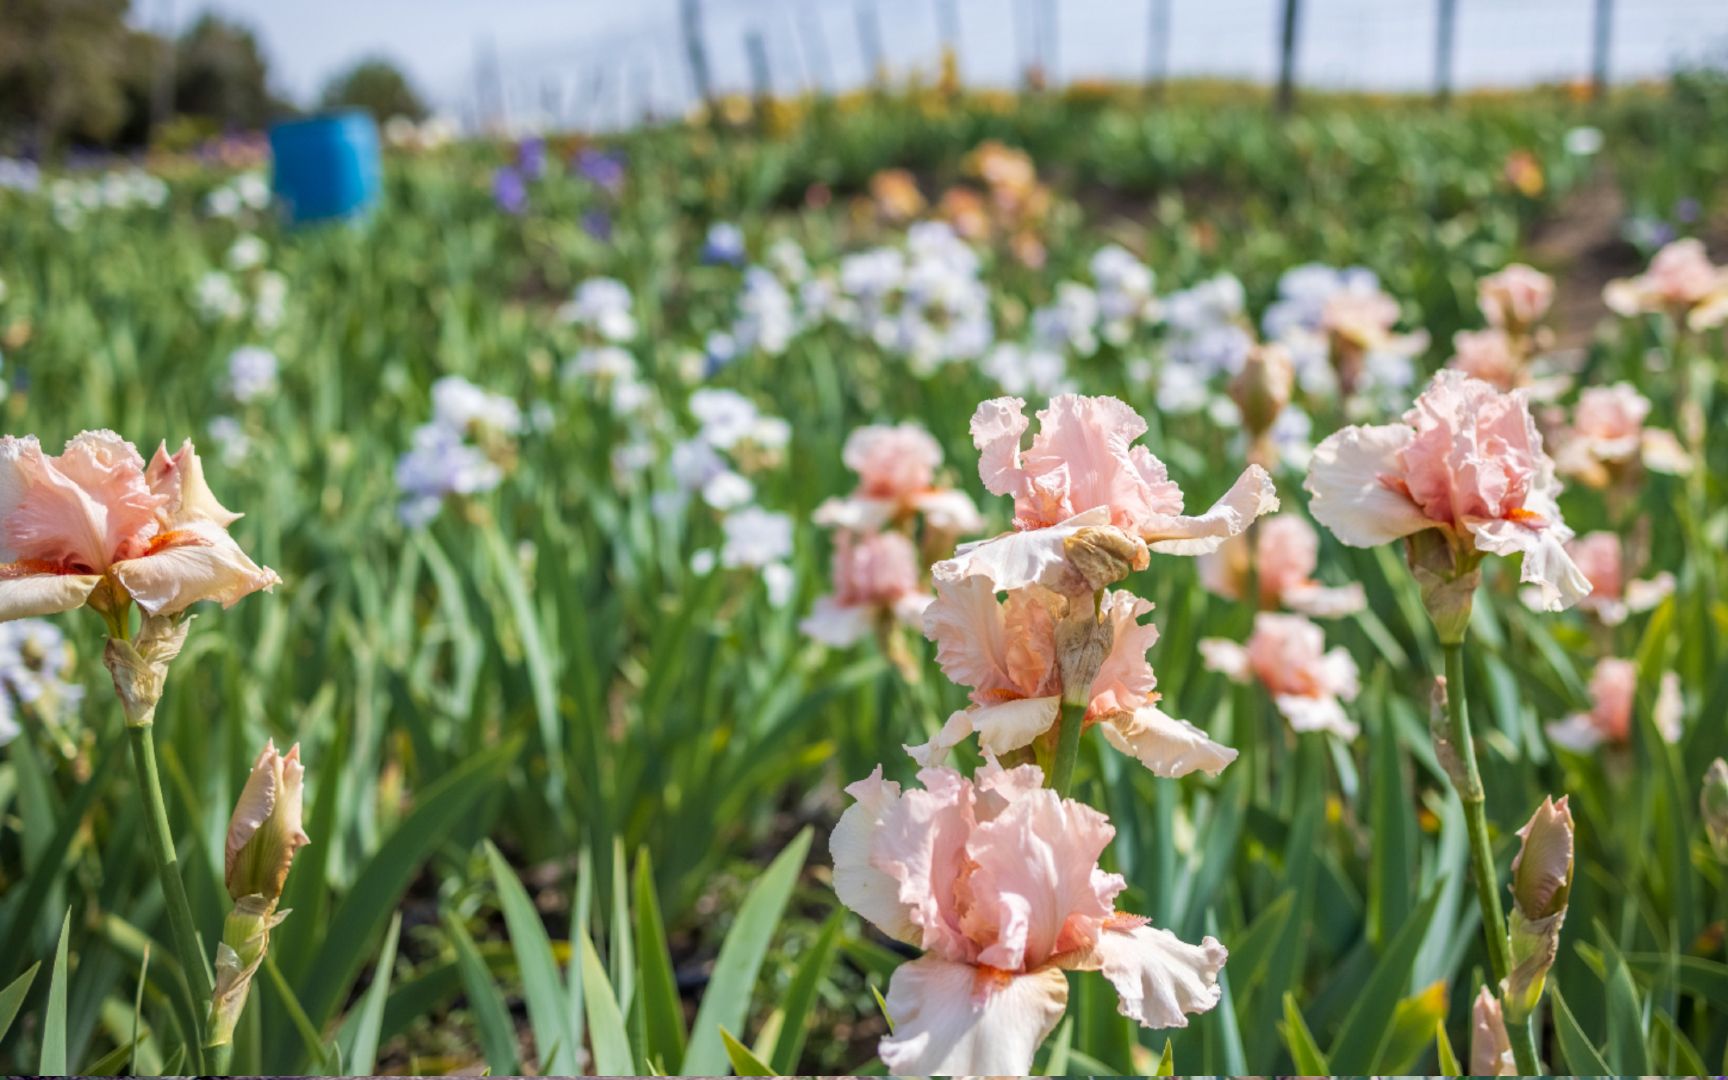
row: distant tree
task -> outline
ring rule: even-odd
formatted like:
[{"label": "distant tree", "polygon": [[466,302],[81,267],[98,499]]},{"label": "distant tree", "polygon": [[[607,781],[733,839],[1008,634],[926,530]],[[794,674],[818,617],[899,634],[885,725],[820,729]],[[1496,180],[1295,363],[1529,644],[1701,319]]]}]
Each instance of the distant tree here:
[{"label": "distant tree", "polygon": [[42,152],[58,149],[68,141],[103,142],[115,135],[127,118],[127,99],[120,80],[131,32],[125,24],[128,0],[0,0],[0,134],[31,143]]},{"label": "distant tree", "polygon": [[405,75],[390,61],[380,56],[362,60],[330,81],[323,92],[321,103],[326,108],[349,106],[368,109],[380,123],[398,115],[418,121],[426,116],[427,108]]},{"label": "distant tree", "polygon": [[206,119],[223,127],[253,129],[263,126],[281,107],[267,89],[268,67],[255,35],[248,27],[205,13],[178,41],[174,58],[174,106],[179,113]]}]

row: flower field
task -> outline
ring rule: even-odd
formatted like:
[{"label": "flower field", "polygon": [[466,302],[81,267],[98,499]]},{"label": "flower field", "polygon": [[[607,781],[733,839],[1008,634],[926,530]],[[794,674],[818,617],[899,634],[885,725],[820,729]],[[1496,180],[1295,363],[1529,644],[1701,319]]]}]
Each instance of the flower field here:
[{"label": "flower field", "polygon": [[979,92],[942,83],[821,100],[725,101],[712,114],[610,137],[453,141],[432,126],[390,125],[382,205],[360,222],[293,229],[280,222],[256,148],[68,174],[0,168],[0,1062],[16,1073],[971,1074],[1702,1074],[1728,1063],[1728,439],[1728,78],[1698,71],[1589,105],[1556,91],[1429,101],[1314,97],[1287,118],[1231,86]]}]

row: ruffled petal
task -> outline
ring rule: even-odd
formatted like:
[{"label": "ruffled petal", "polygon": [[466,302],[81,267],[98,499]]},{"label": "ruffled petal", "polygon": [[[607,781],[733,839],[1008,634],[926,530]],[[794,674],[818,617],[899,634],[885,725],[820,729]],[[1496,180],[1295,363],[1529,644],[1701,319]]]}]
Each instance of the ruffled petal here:
[{"label": "ruffled petal", "polygon": [[1200,770],[1213,777],[1238,757],[1238,752],[1212,740],[1200,729],[1187,721],[1171,717],[1152,705],[1145,705],[1133,711],[1119,713],[1102,724],[1102,731],[1107,741],[1118,750],[1134,757],[1158,776],[1168,778],[1181,777]]},{"label": "ruffled petal", "polygon": [[1583,754],[1591,753],[1607,739],[1590,715],[1581,713],[1570,715],[1562,721],[1549,723],[1544,727],[1549,739],[1554,745]]},{"label": "ruffled petal", "polygon": [[968,494],[964,491],[949,489],[938,489],[917,494],[912,501],[912,506],[924,516],[925,522],[930,528],[953,535],[967,535],[983,531],[985,520]]},{"label": "ruffled petal", "polygon": [[1024,1076],[1030,1073],[1037,1049],[1057,1025],[1066,1008],[1068,988],[1064,972],[1053,968],[1018,976],[926,955],[901,965],[892,975],[886,1005],[895,1030],[881,1041],[879,1055],[891,1074],[935,1076]]},{"label": "ruffled petal", "polygon": [[1399,475],[1397,455],[1414,437],[1414,430],[1405,424],[1347,427],[1324,439],[1314,451],[1306,484],[1313,516],[1348,546],[1369,547],[1399,539],[1434,525],[1405,493],[1389,485],[1387,478]]},{"label": "ruffled petal", "polygon": [[976,707],[970,710],[970,725],[979,735],[980,747],[988,753],[1002,755],[1030,744],[1055,724],[1060,713],[1061,696],[1044,697],[1012,700],[1000,704]]},{"label": "ruffled petal", "polygon": [[1645,467],[1656,472],[1672,475],[1685,475],[1691,471],[1692,459],[1673,433],[1662,429],[1648,428],[1642,432],[1640,440],[1640,456]]},{"label": "ruffled petal", "polygon": [[1059,797],[1052,789],[1022,791],[974,829],[965,852],[970,871],[966,886],[970,901],[963,914],[963,926],[972,941],[991,943],[978,953],[977,962],[1011,972],[1039,968],[1052,956],[1089,945],[1112,912],[1114,898],[1126,885],[1120,876],[1099,871],[1096,862],[1115,832],[1105,815],[1085,804]]},{"label": "ruffled petal", "polygon": [[1275,486],[1266,471],[1258,465],[1251,465],[1222,498],[1203,514],[1195,516],[1180,515],[1156,517],[1142,524],[1141,535],[1152,551],[1164,554],[1183,555],[1200,555],[1214,551],[1228,539],[1244,532],[1253,521],[1262,515],[1276,511],[1280,505]]},{"label": "ruffled petal", "polygon": [[812,517],[813,523],[820,527],[840,529],[859,534],[867,534],[881,531],[894,517],[895,505],[891,500],[858,495],[829,498],[818,506]]},{"label": "ruffled petal", "polygon": [[1145,656],[1159,638],[1156,624],[1139,622],[1140,617],[1153,611],[1153,604],[1120,589],[1105,594],[1101,615],[1112,627],[1111,648],[1090,687],[1090,713],[1093,717],[1131,711],[1141,705],[1156,689],[1156,676]]},{"label": "ruffled petal", "polygon": [[0,565],[0,622],[37,617],[73,610],[84,605],[92,591],[103,579],[95,575],[74,575],[35,572],[17,564]]},{"label": "ruffled petal", "polygon": [[141,552],[157,528],[157,512],[163,500],[151,492],[144,480],[143,461],[131,444],[109,431],[82,432],[57,459],[45,456],[35,438],[0,440],[0,558],[41,562],[68,569],[103,572],[117,559]]},{"label": "ruffled petal", "polygon": [[1498,555],[1523,554],[1521,581],[1535,586],[1541,591],[1541,609],[1551,612],[1568,609],[1592,592],[1589,580],[1572,559],[1564,546],[1571,533],[1562,527],[1534,529],[1511,520],[1469,521],[1467,526],[1479,549]]},{"label": "ruffled petal", "polygon": [[902,746],[908,755],[922,768],[938,767],[945,761],[947,753],[973,733],[972,714],[970,710],[959,710],[951,714],[940,730],[927,743]]},{"label": "ruffled petal", "polygon": [[880,765],[870,776],[849,786],[846,790],[857,801],[842,814],[830,837],[834,888],[841,902],[895,939],[916,945],[921,937],[912,919],[910,909],[899,900],[900,881],[872,864],[873,845],[886,813],[900,798],[900,785],[883,779]]},{"label": "ruffled petal", "polygon": [[196,521],[206,521],[226,529],[243,515],[227,510],[217,501],[206,482],[201,462],[189,438],[175,454],[168,455],[165,443],[160,444],[144,474],[149,488],[164,499],[164,510],[170,528],[177,528]]},{"label": "ruffled petal", "polygon": [[227,607],[255,591],[272,589],[281,580],[273,570],[257,566],[222,528],[208,521],[193,523],[161,536],[148,554],[115,564],[114,575],[142,609],[153,615],[173,615],[200,601],[215,600]]},{"label": "ruffled petal", "polygon": [[813,639],[834,648],[847,648],[868,637],[873,627],[873,609],[866,606],[840,604],[833,596],[822,596],[816,600],[809,615],[799,622],[800,630]]},{"label": "ruffled petal", "polygon": [[1012,686],[1007,669],[1006,642],[1003,611],[990,580],[982,576],[936,577],[936,598],[923,612],[924,635],[936,644],[936,660],[944,675],[956,683],[983,693]]},{"label": "ruffled petal", "polygon": [[1248,649],[1239,643],[1221,638],[1200,639],[1199,648],[1204,665],[1207,669],[1221,673],[1233,681],[1248,682],[1253,676],[1251,659]]},{"label": "ruffled petal", "polygon": [[1119,1012],[1151,1029],[1186,1028],[1189,1015],[1209,1011],[1219,1003],[1222,993],[1217,979],[1228,957],[1227,949],[1208,935],[1198,946],[1185,943],[1170,931],[1142,924],[1127,930],[1107,927],[1098,939],[1090,966],[1096,966],[1112,984],[1120,995]]},{"label": "ruffled petal", "polygon": [[1288,588],[1280,596],[1281,603],[1290,610],[1316,618],[1338,618],[1359,612],[1366,607],[1365,593],[1361,584],[1355,583],[1338,587],[1327,586],[1316,582],[1310,582]]},{"label": "ruffled petal", "polygon": [[1655,608],[1674,592],[1675,580],[1671,573],[1663,570],[1649,579],[1634,580],[1627,585],[1625,591],[1625,606],[1630,612],[1641,613]]},{"label": "ruffled petal", "polygon": [[1360,728],[1346,715],[1338,698],[1329,695],[1315,697],[1290,694],[1274,696],[1274,703],[1294,731],[1301,732],[1323,731],[1333,734],[1347,742],[1355,740]]},{"label": "ruffled petal", "polygon": [[1024,476],[1020,463],[1021,440],[1030,423],[1024,412],[1025,400],[1014,397],[1002,397],[984,401],[977,407],[969,425],[974,445],[980,452],[979,472],[986,490],[997,495],[1014,495],[1020,490]]},{"label": "ruffled petal", "polygon": [[1069,543],[1086,530],[1108,530],[1118,538],[1134,569],[1143,569],[1147,562],[1144,544],[1109,525],[1109,509],[1099,506],[1050,527],[1013,532],[959,546],[954,558],[936,563],[931,571],[938,582],[973,577],[983,578],[995,592],[1011,591],[1036,584],[1066,594],[1092,591],[1091,583],[1070,556]]}]

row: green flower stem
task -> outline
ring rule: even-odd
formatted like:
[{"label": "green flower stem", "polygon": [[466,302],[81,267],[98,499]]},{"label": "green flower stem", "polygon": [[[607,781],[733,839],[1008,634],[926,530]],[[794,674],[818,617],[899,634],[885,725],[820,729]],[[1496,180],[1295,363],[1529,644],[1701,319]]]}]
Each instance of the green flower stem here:
[{"label": "green flower stem", "polygon": [[[190,905],[179,870],[177,853],[173,844],[154,751],[153,726],[128,724],[127,728],[138,785],[144,804],[144,820],[149,850],[156,865],[177,957],[195,1005],[194,1013],[197,1017],[210,1000],[212,989],[208,968],[198,940]],[[188,1050],[199,1063],[196,1071],[203,1072],[202,1055],[203,1033],[200,1029]]]},{"label": "green flower stem", "polygon": [[1055,757],[1049,780],[1050,787],[1062,798],[1069,797],[1077,761],[1086,705],[1075,705],[1064,701],[1060,710],[1058,740]]},{"label": "green flower stem", "polygon": [[[1449,737],[1464,776],[1456,784],[1465,814],[1473,874],[1496,989],[1510,970],[1510,952],[1505,919],[1499,895],[1499,885],[1486,821],[1485,800],[1466,703],[1463,642],[1443,643]],[[1517,1067],[1521,1075],[1538,1075],[1537,1060],[1530,1018],[1507,1025]]]}]

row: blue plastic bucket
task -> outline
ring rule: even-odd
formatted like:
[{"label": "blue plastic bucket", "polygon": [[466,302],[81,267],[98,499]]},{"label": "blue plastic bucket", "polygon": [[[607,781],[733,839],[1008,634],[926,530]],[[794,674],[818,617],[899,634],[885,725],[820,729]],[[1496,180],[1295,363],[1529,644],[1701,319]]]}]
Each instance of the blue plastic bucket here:
[{"label": "blue plastic bucket", "polygon": [[269,137],[274,164],[274,192],[289,221],[301,223],[357,216],[368,212],[378,201],[381,188],[380,140],[375,122],[367,112],[354,110],[277,123],[270,128]]}]

